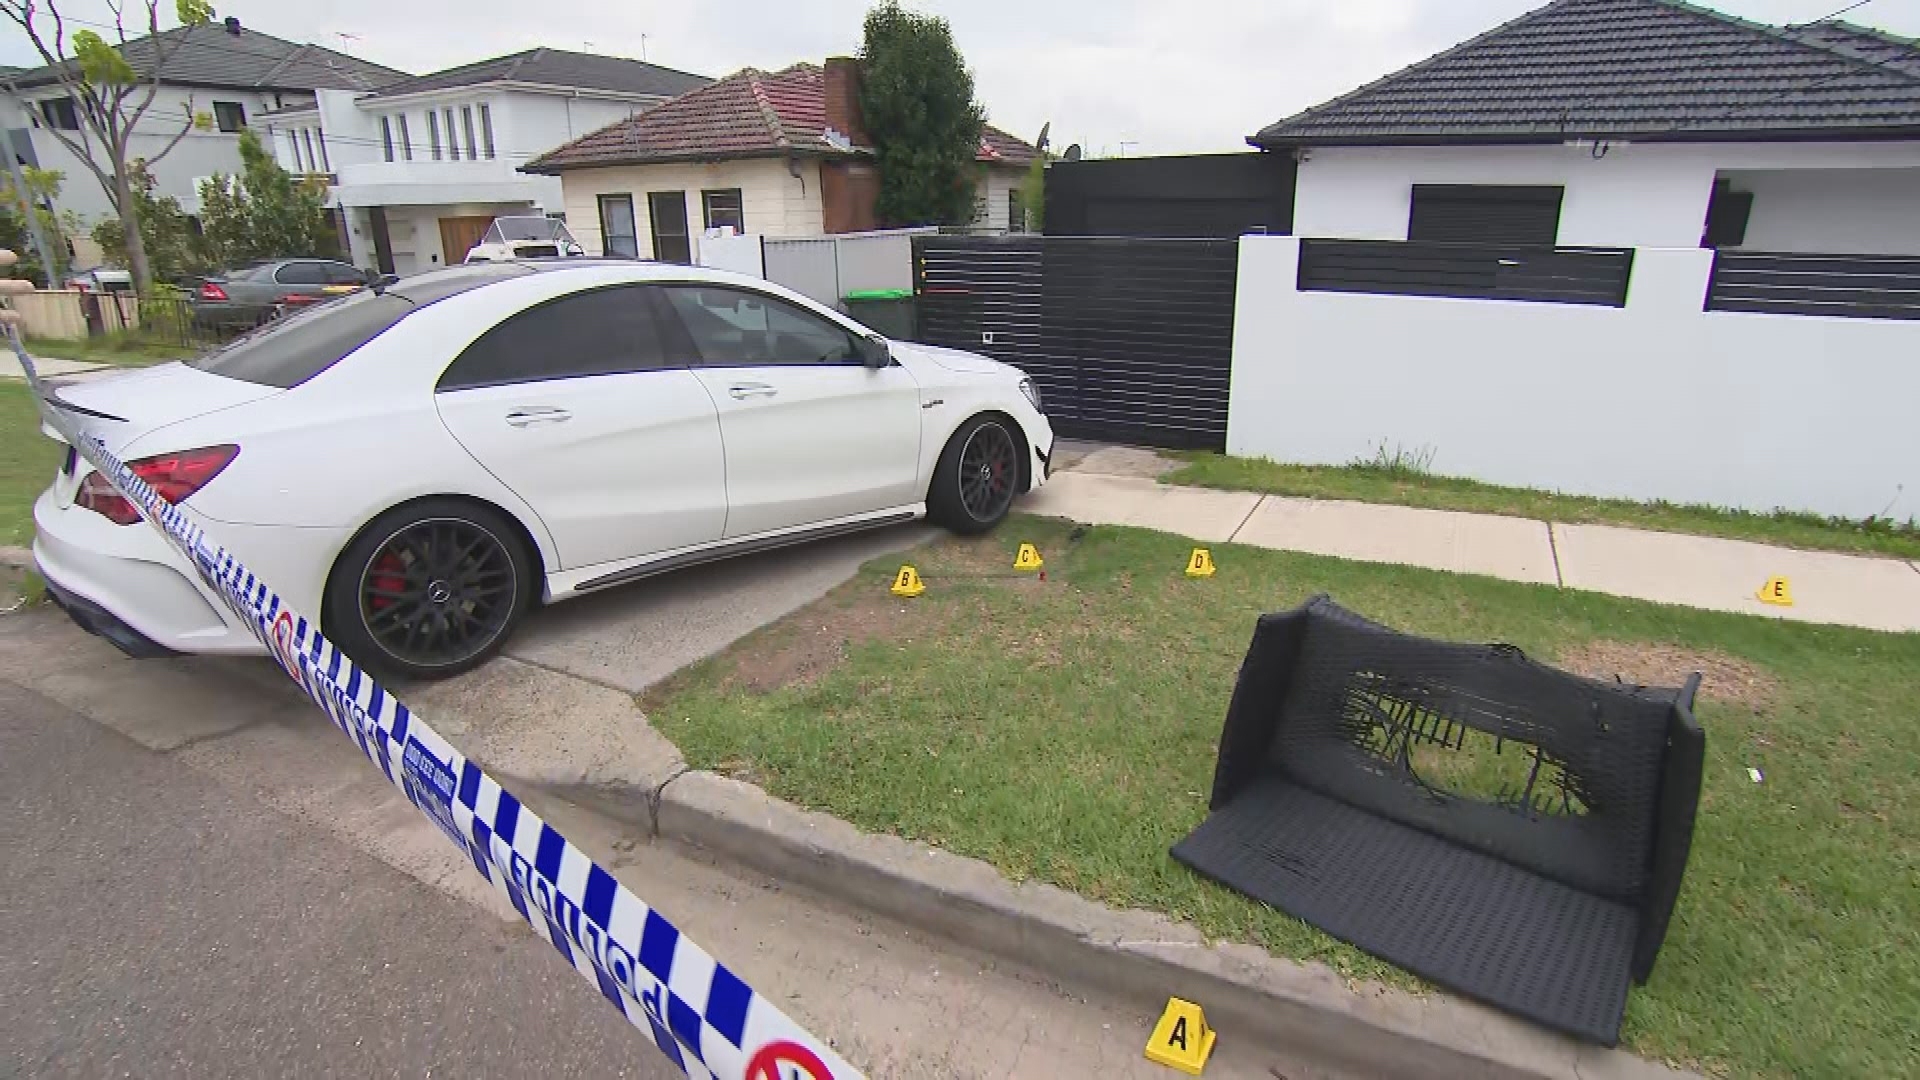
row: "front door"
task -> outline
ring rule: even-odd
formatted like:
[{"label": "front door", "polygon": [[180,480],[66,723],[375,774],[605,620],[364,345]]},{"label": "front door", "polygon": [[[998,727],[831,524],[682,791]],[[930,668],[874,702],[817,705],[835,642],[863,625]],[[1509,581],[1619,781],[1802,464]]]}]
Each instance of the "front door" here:
[{"label": "front door", "polygon": [[492,216],[462,216],[458,217],[445,217],[438,219],[443,251],[443,261],[445,265],[457,265],[464,262],[468,253],[478,242],[493,220]]},{"label": "front door", "polygon": [[724,443],[728,505],[725,535],[732,538],[825,522],[920,502],[925,493],[917,490],[922,416],[918,384],[903,367],[868,368],[859,360],[854,330],[821,314],[757,291],[726,286],[664,286],[668,309],[680,320],[697,374],[718,409]]},{"label": "front door", "polygon": [[726,516],[724,460],[716,408],[696,374],[671,359],[662,341],[659,310],[647,293],[651,286],[622,285],[562,296],[516,313],[483,334],[450,365],[437,385],[436,405],[447,428],[475,459],[535,510],[554,540],[561,570],[571,570],[719,541]]},{"label": "front door", "polygon": [[657,261],[691,265],[692,256],[684,191],[648,192],[649,211],[653,245],[653,258]]}]

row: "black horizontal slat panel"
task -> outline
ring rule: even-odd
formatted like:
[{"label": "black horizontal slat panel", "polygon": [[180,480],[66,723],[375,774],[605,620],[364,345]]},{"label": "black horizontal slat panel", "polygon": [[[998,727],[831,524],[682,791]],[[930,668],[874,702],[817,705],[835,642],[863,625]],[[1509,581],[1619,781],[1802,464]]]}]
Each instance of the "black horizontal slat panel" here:
[{"label": "black horizontal slat panel", "polygon": [[1142,442],[1160,446],[1223,448],[1238,255],[1236,242],[1113,238],[936,238],[914,242],[920,340],[982,353],[1022,367],[1039,387],[1056,431],[1061,435]]},{"label": "black horizontal slat panel", "polygon": [[1302,290],[1624,306],[1632,259],[1630,250],[1512,247],[1384,241],[1302,240],[1297,285]]},{"label": "black horizontal slat panel", "polygon": [[1705,306],[1708,310],[1774,314],[1910,320],[1920,319],[1920,257],[1720,251],[1716,255]]}]

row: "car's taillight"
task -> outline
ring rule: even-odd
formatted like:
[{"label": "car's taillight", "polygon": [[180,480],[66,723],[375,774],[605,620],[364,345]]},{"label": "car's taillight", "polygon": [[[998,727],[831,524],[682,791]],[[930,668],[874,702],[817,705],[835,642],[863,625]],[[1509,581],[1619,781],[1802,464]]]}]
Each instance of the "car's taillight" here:
[{"label": "car's taillight", "polygon": [[[152,456],[129,462],[128,467],[149,485],[168,503],[177,504],[194,493],[222,471],[238,455],[239,447],[229,444]],[[119,493],[100,472],[92,472],[82,482],[74,503],[101,514],[117,524],[128,525],[140,521],[140,515],[131,502]]]},{"label": "car's taillight", "polygon": [[215,301],[227,301],[230,297],[218,284],[209,281],[202,284],[199,291],[199,296],[202,300]]}]

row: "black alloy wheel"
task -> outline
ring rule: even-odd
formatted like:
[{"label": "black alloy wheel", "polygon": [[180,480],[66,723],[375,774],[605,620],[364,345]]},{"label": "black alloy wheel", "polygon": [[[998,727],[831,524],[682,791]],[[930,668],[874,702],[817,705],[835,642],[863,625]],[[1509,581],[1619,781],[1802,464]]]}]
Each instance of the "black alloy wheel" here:
[{"label": "black alloy wheel", "polygon": [[987,414],[971,419],[953,435],[936,466],[928,498],[929,517],[957,533],[972,534],[988,531],[1005,517],[1021,487],[1021,456],[1026,452],[1024,440],[1011,421],[997,414]]},{"label": "black alloy wheel", "polygon": [[513,562],[500,538],[471,521],[436,519],[411,524],[390,535],[366,564],[361,576],[360,616],[371,638],[390,655],[411,664],[435,667],[455,665],[487,647],[506,628],[520,584]]},{"label": "black alloy wheel", "polygon": [[961,505],[975,521],[994,521],[1004,515],[1011,503],[1018,472],[1015,446],[1009,433],[998,422],[988,422],[976,428],[963,446],[960,460],[959,479]]},{"label": "black alloy wheel", "polygon": [[433,500],[388,512],[366,528],[342,556],[329,583],[327,631],[355,660],[379,673],[424,678],[446,677],[476,667],[506,640],[531,602],[535,572],[520,536],[504,516],[490,509],[453,500]]}]

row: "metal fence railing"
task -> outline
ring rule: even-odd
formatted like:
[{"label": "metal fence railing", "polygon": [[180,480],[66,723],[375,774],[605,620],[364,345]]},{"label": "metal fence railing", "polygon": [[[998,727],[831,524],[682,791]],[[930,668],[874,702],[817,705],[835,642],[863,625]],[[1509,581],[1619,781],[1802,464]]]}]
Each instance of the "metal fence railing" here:
[{"label": "metal fence railing", "polygon": [[1302,239],[1296,288],[1300,290],[1577,304],[1624,307],[1633,259],[1632,249],[1569,247],[1526,247],[1372,240]]},{"label": "metal fence railing", "polygon": [[1705,303],[1705,310],[1776,314],[1912,320],[1920,319],[1920,257],[1909,256],[1717,251]]},{"label": "metal fence railing", "polygon": [[278,312],[270,310],[256,318],[238,320],[228,319],[216,321],[196,316],[190,301],[185,295],[170,292],[138,300],[138,326],[143,335],[154,341],[178,344],[185,348],[202,349],[226,343],[278,317]]}]

